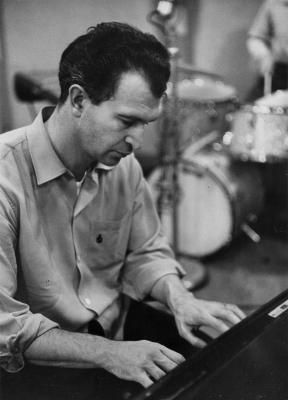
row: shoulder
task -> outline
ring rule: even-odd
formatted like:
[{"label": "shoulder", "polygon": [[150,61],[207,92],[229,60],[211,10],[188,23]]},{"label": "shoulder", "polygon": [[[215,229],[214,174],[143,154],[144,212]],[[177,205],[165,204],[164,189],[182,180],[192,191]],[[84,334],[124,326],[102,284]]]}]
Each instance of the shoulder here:
[{"label": "shoulder", "polygon": [[6,158],[9,154],[13,153],[13,152],[17,146],[25,141],[26,137],[25,132],[26,132],[26,128],[20,128],[7,132],[0,135],[0,160],[2,160]]}]

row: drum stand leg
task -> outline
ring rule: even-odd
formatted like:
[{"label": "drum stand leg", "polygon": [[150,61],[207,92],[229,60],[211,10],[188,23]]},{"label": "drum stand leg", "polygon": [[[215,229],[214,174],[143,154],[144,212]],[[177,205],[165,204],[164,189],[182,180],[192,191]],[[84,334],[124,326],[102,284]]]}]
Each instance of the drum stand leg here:
[{"label": "drum stand leg", "polygon": [[[160,137],[160,169],[161,167],[160,181],[158,185],[160,189],[157,201],[157,208],[160,219],[163,223],[163,211],[165,207],[172,205],[172,246],[176,259],[188,256],[179,252],[179,201],[180,197],[179,176],[179,171],[181,156],[180,139],[180,135],[178,123],[179,119],[179,106],[177,89],[179,68],[178,64],[179,58],[179,50],[175,43],[177,43],[176,31],[173,27],[168,16],[162,20],[162,32],[164,32],[167,47],[171,56],[171,78],[170,80],[172,88],[171,94],[164,105],[163,113],[162,126]],[[188,272],[188,279],[190,279],[190,289],[192,290],[206,282],[207,274],[205,267],[194,259],[195,263],[194,269],[195,273],[193,277],[193,261],[192,256],[189,256],[192,269],[191,279]],[[189,288],[189,282],[186,282],[186,287]],[[158,27],[161,25],[157,23]]]}]

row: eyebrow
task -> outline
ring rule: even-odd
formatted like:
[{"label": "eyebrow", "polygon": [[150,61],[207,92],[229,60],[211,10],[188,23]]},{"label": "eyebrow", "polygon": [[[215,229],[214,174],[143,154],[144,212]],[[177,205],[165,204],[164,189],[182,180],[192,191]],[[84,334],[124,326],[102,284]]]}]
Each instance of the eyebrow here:
[{"label": "eyebrow", "polygon": [[[138,122],[147,123],[146,119],[143,119],[139,117],[137,117],[133,115],[121,114],[122,113],[118,114],[118,117],[135,122]],[[152,122],[157,120],[159,116],[158,114],[155,118],[149,119],[148,123],[149,122]]]}]

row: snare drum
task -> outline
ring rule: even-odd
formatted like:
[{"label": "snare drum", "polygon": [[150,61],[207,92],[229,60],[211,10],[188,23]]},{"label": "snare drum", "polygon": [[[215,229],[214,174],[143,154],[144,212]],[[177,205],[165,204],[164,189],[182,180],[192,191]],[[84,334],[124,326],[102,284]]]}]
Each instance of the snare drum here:
[{"label": "snare drum", "polygon": [[221,81],[209,76],[199,75],[189,79],[185,79],[179,82],[177,88],[177,92],[179,104],[179,130],[181,137],[180,141],[184,148],[186,143],[195,141],[212,131],[218,131],[220,135],[229,129],[229,122],[226,117],[230,113],[238,107],[238,100],[235,89]]},{"label": "snare drum", "polygon": [[[244,105],[234,114],[231,124],[231,132],[227,132],[223,137],[224,143],[228,144],[232,155],[239,158],[243,161],[249,160],[259,162],[277,162],[288,158],[288,118],[287,93],[279,91],[260,100],[253,105]],[[280,105],[283,100],[285,105]]]},{"label": "snare drum", "polygon": [[[178,217],[179,223],[178,229],[179,233],[179,252],[197,257],[210,255],[226,245],[241,232],[241,228],[257,216],[261,210],[264,196],[262,181],[257,166],[235,161],[225,152],[209,150],[200,152],[196,154],[189,154],[189,147],[179,165],[179,180],[180,192]],[[170,240],[172,240],[172,205],[162,210],[162,222],[164,231]],[[155,203],[159,195],[159,180],[161,176],[160,167],[152,173],[149,179]]]}]

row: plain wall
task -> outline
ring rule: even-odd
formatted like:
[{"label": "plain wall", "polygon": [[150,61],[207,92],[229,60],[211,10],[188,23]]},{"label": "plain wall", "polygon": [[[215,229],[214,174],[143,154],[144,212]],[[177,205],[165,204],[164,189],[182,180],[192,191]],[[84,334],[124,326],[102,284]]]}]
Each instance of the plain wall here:
[{"label": "plain wall", "polygon": [[[38,102],[28,108],[27,103],[19,102],[16,97],[13,84],[15,72],[23,72],[49,86],[57,91],[58,87],[56,72],[60,55],[68,43],[90,26],[102,21],[115,20],[131,23],[140,28],[154,33],[160,37],[160,32],[145,19],[158,2],[154,0],[1,0],[0,16],[2,20],[1,29],[1,41],[2,45],[0,61],[2,60],[1,109],[0,124],[3,131],[29,124],[35,114],[45,103]],[[228,83],[232,85],[242,100],[253,83],[254,75],[248,56],[245,43],[246,35],[262,0],[180,0],[175,3],[185,10],[184,33],[179,39],[181,57],[197,68],[217,73]],[[153,124],[148,130],[142,152],[157,154],[159,138],[157,124]]]},{"label": "plain wall", "polygon": [[146,20],[146,16],[150,9],[150,0],[140,0],[10,0],[3,0],[3,12],[4,32],[6,47],[5,62],[7,66],[8,100],[12,113],[3,123],[3,128],[10,129],[29,123],[31,119],[31,114],[26,104],[19,103],[15,97],[13,85],[13,79],[15,72],[23,72],[28,74],[33,78],[47,79],[56,75],[60,55],[66,46],[77,36],[85,32],[88,27],[103,21],[116,20],[125,22],[129,21],[141,29],[152,31],[151,27]]},{"label": "plain wall", "polygon": [[222,76],[228,82],[235,87],[242,101],[251,87],[255,79],[255,70],[254,70],[246,48],[246,43],[247,33],[251,25],[262,0],[200,0],[199,4],[197,19],[197,27],[196,34],[193,41],[193,60],[196,65],[214,72]]}]

